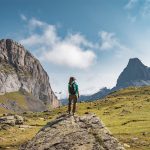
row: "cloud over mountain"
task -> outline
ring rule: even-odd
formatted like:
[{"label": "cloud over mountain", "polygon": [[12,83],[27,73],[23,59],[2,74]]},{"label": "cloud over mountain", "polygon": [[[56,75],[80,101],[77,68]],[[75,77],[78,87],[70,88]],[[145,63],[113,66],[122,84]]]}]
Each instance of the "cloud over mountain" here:
[{"label": "cloud over mountain", "polygon": [[27,26],[29,30],[29,35],[20,40],[21,43],[28,47],[33,47],[37,49],[40,55],[40,58],[45,61],[54,63],[55,64],[60,65],[77,68],[83,69],[87,68],[93,64],[96,58],[96,56],[93,50],[94,45],[85,38],[82,34],[78,33],[72,34],[68,34],[63,38],[58,35],[57,31],[57,27],[54,25],[48,24],[45,22],[43,22],[34,18],[27,20],[25,20],[25,16],[22,15],[21,18],[28,24]]}]

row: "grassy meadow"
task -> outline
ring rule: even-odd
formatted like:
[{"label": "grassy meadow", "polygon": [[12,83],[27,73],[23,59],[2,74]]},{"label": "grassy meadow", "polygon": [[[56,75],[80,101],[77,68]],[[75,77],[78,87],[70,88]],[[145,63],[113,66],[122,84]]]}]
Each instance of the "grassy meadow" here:
[{"label": "grassy meadow", "polygon": [[[94,113],[103,121],[106,126],[119,141],[123,144],[125,144],[127,150],[150,150],[150,87],[131,87],[126,89],[125,89],[114,92],[110,94],[102,100],[99,100],[91,102],[83,102],[77,104],[77,114],[82,115],[86,113]],[[62,107],[49,111],[45,112],[41,112],[35,113],[29,112],[22,114],[25,119],[25,124],[30,126],[30,128],[25,128],[23,129],[16,126],[12,127],[7,130],[0,130],[0,149],[9,149],[14,150],[18,149],[19,145],[31,139],[45,124],[59,115],[65,113],[67,109],[67,106],[62,106]],[[3,111],[1,108],[1,115]],[[0,101],[2,98],[0,95]]]}]

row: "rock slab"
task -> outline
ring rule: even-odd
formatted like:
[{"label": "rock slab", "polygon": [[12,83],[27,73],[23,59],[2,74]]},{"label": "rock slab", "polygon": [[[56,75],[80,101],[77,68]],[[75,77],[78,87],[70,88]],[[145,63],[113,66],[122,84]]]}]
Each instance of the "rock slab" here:
[{"label": "rock slab", "polygon": [[22,116],[16,115],[10,115],[6,116],[0,117],[0,125],[3,124],[11,125],[12,126],[16,125],[20,125],[24,123],[24,118]]},{"label": "rock slab", "polygon": [[80,116],[75,116],[63,115],[59,117],[55,120],[50,122],[43,128],[37,134],[32,140],[22,146],[21,146],[20,150],[125,150],[124,148],[119,142],[116,138],[114,138],[110,132],[100,120],[93,114],[86,114],[88,115]]}]

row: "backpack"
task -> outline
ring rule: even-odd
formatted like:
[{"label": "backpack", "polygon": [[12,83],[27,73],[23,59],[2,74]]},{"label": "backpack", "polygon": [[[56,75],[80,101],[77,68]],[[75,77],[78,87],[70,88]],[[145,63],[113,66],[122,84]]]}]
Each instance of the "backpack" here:
[{"label": "backpack", "polygon": [[69,92],[71,95],[75,95],[76,93],[75,87],[74,84],[76,83],[71,83],[73,84],[69,84]]}]

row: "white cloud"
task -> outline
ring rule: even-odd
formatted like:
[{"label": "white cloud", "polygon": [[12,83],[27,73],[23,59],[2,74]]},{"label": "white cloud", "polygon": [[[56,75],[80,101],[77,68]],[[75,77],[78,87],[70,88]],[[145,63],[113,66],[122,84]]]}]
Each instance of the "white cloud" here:
[{"label": "white cloud", "polygon": [[101,42],[100,49],[103,50],[108,50],[114,47],[117,43],[117,39],[115,38],[115,34],[114,33],[110,33],[105,31],[101,31],[99,34],[100,38],[101,38]]},{"label": "white cloud", "polygon": [[[38,19],[36,22],[31,20],[30,22],[29,20],[29,26],[30,24],[29,29],[33,28],[32,29],[32,34],[27,37],[19,41],[23,44],[29,47],[33,47],[35,46],[41,48],[39,47],[44,46],[46,48],[50,48],[56,44],[59,40],[59,36],[58,38],[56,31],[56,27],[53,25],[47,25],[43,23],[43,24],[39,22],[38,24]],[[41,34],[37,34],[36,31],[33,31],[37,28],[39,28],[43,31],[42,32]]]},{"label": "white cloud", "polygon": [[33,17],[30,21],[29,19],[29,26],[34,28],[37,27],[41,27],[46,25],[47,24],[43,22],[34,18]]},{"label": "white cloud", "polygon": [[[135,22],[135,21],[137,17],[141,17],[145,18],[150,17],[150,0],[140,0],[142,1],[138,0],[129,0],[127,4],[126,4],[124,8],[131,11],[129,11],[130,15],[131,16],[128,16],[128,18],[131,22]],[[133,16],[130,14],[134,13],[134,16]],[[136,14],[135,12],[136,10]]]},{"label": "white cloud", "polygon": [[115,56],[119,57],[123,57],[128,55],[132,55],[131,54],[133,50],[131,50],[131,49],[127,47],[119,41],[119,40],[115,35],[115,33],[111,33],[106,31],[101,31],[99,34],[101,40],[100,49],[100,50],[105,51],[113,51]]},{"label": "white cloud", "polygon": [[[31,32],[30,35],[20,40],[21,43],[28,47],[33,48],[35,47],[40,50],[40,58],[45,61],[54,63],[54,64],[83,69],[87,68],[93,64],[95,60],[96,56],[92,49],[95,46],[82,35],[78,33],[66,35],[63,39],[57,34],[57,30],[56,26],[43,22],[34,18],[33,18],[29,20],[28,21],[28,27]],[[36,32],[37,29],[42,31],[40,33]]]},{"label": "white cloud", "polygon": [[137,20],[137,16],[133,16],[129,14],[128,16],[128,20],[132,23],[135,23]]},{"label": "white cloud", "polygon": [[150,17],[150,0],[145,0],[144,4],[141,9],[141,13],[143,17]]},{"label": "white cloud", "polygon": [[125,5],[125,9],[132,9],[139,0],[129,0],[127,4]]},{"label": "white cloud", "polygon": [[80,46],[80,45],[84,45],[90,48],[94,48],[97,46],[95,45],[89,41],[82,35],[78,33],[74,34],[69,34],[66,38],[65,40],[70,43]]},{"label": "white cloud", "polygon": [[27,19],[27,17],[23,14],[20,15],[20,16],[23,21],[26,21]]},{"label": "white cloud", "polygon": [[87,50],[87,48],[85,52],[82,48],[81,48],[73,44],[65,42],[60,42],[50,51],[44,53],[43,58],[51,62],[56,63],[60,65],[65,65],[70,67],[81,68],[87,68],[92,64],[94,59],[95,59],[95,55],[91,50]]}]

